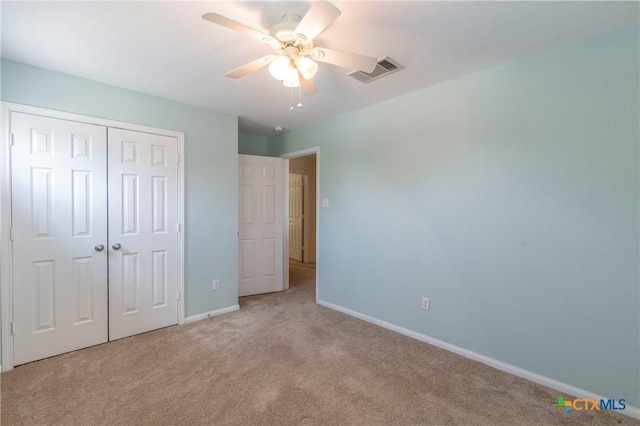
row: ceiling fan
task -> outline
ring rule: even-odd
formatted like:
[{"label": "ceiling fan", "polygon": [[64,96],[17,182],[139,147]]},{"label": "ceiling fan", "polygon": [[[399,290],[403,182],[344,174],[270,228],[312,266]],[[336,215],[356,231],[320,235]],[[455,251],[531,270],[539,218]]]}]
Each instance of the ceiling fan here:
[{"label": "ceiling fan", "polygon": [[351,70],[355,69],[366,72],[372,72],[378,63],[376,58],[315,46],[313,40],[323,31],[341,14],[340,10],[327,1],[315,1],[303,17],[293,14],[284,14],[282,20],[271,28],[268,34],[228,18],[215,13],[208,13],[202,16],[203,19],[239,32],[257,39],[270,45],[275,52],[248,63],[225,74],[227,77],[236,79],[268,66],[270,74],[275,78],[282,81],[283,85],[287,87],[299,87],[303,94],[312,94],[317,92],[317,88],[313,79],[318,69],[317,61],[339,66]]}]

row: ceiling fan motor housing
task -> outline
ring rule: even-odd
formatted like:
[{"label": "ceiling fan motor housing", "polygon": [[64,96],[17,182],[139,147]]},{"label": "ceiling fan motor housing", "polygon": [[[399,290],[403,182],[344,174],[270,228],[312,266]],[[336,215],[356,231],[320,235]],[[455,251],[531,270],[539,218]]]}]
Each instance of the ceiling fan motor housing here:
[{"label": "ceiling fan motor housing", "polygon": [[[273,48],[279,53],[287,56],[293,58],[301,54],[309,54],[313,46],[313,42],[302,41],[299,34],[295,34],[295,31],[302,18],[296,14],[286,14],[282,16],[282,20],[270,29],[269,34],[275,39],[275,43],[271,43]],[[294,52],[290,47],[295,47],[296,51]]]},{"label": "ceiling fan motor housing", "polygon": [[284,55],[292,59],[296,58],[299,55],[300,51],[299,47],[292,45],[290,45],[284,48]]},{"label": "ceiling fan motor housing", "polygon": [[282,21],[274,25],[270,30],[270,35],[285,43],[293,43],[297,41],[294,36],[294,32],[302,18],[298,15],[294,14],[285,14],[282,17]]}]

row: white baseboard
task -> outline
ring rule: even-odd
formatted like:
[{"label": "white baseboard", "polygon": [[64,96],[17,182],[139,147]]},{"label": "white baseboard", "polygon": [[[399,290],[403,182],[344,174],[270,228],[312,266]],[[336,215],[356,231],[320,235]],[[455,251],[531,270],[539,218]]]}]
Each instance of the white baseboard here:
[{"label": "white baseboard", "polygon": [[216,316],[232,312],[239,310],[239,305],[233,305],[231,306],[204,313],[191,316],[185,318],[184,323],[190,323]]},{"label": "white baseboard", "polygon": [[[571,395],[579,398],[594,399],[608,399],[608,397],[604,397],[576,387],[523,369],[460,347],[399,326],[369,316],[334,304],[318,300],[318,304],[328,308],[382,327],[398,333],[427,343],[503,371],[525,379],[556,390],[566,395]],[[633,418],[640,419],[640,409],[627,405],[625,410],[616,412]]]}]

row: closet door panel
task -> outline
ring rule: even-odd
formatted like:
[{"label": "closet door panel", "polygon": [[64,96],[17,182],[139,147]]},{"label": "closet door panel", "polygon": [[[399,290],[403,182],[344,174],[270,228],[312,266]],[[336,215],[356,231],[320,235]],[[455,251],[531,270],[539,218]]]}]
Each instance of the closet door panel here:
[{"label": "closet door panel", "polygon": [[107,250],[96,251],[107,243],[107,131],[105,127],[29,114],[11,112],[10,125],[14,143],[11,150],[13,261],[13,294],[14,366],[107,341]]},{"label": "closet door panel", "polygon": [[177,192],[177,138],[110,128],[108,153],[109,165],[109,336],[112,340],[171,325],[177,324]]}]

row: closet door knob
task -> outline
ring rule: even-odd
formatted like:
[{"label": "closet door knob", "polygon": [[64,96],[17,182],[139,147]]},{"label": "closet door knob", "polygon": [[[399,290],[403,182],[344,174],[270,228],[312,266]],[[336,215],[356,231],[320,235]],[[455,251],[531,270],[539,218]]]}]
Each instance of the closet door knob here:
[{"label": "closet door knob", "polygon": [[119,250],[121,248],[121,244],[120,243],[116,243],[111,247],[115,250]]},{"label": "closet door knob", "polygon": [[94,247],[95,251],[100,252],[104,250],[104,245],[100,244],[99,244]]}]

